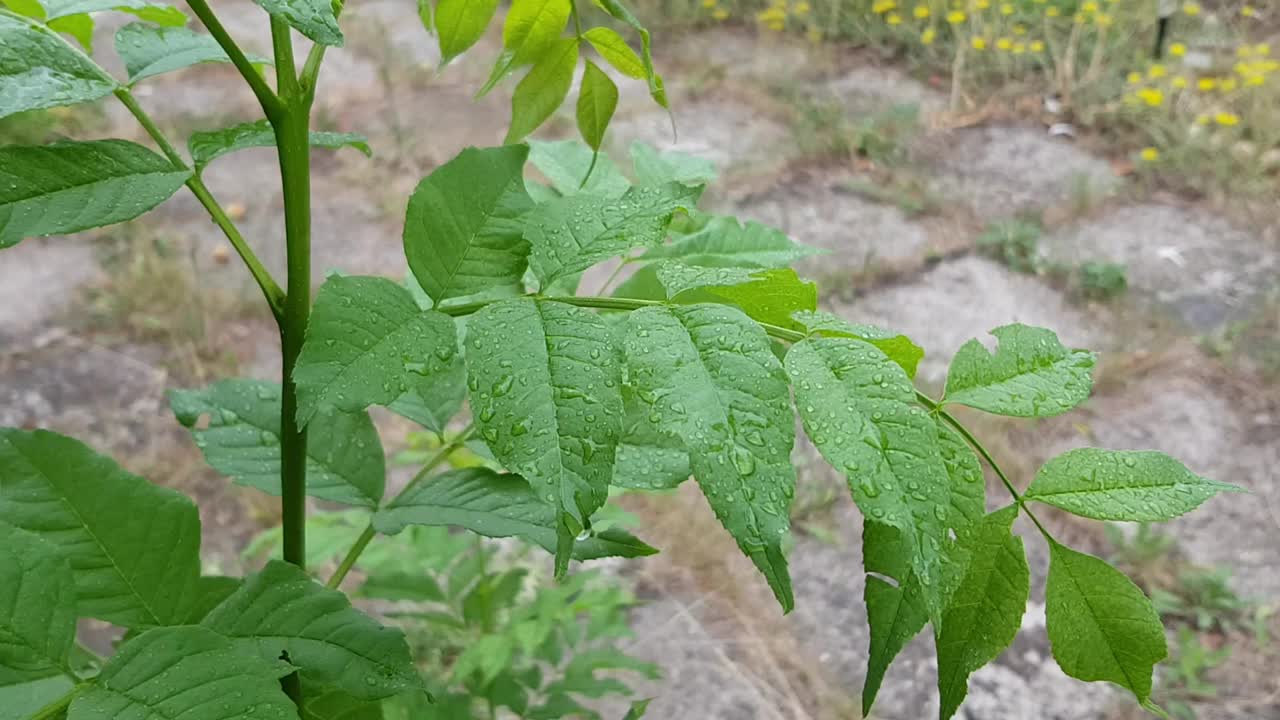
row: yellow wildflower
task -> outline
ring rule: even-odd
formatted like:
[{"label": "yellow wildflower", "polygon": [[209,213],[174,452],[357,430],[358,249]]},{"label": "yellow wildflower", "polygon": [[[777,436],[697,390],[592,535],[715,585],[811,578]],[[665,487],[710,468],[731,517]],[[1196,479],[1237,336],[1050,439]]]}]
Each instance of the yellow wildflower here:
[{"label": "yellow wildflower", "polygon": [[1127,82],[1130,84],[1138,84],[1142,82],[1143,76],[1139,73],[1135,71],[1131,71],[1127,76]]},{"label": "yellow wildflower", "polygon": [[1175,57],[1181,57],[1185,56],[1187,49],[1186,45],[1176,41],[1169,46],[1169,54]]},{"label": "yellow wildflower", "polygon": [[809,2],[802,1],[797,3],[793,9],[794,15],[802,17],[808,15],[811,9]]},{"label": "yellow wildflower", "polygon": [[1085,13],[1095,13],[1099,11],[1099,5],[1095,2],[1091,0],[1084,3],[1081,7],[1081,11]]},{"label": "yellow wildflower", "polygon": [[704,8],[711,9],[717,6],[717,0],[702,0],[702,5]]},{"label": "yellow wildflower", "polygon": [[985,50],[987,46],[987,42],[984,38],[975,36],[971,40],[971,45],[973,49],[980,51]]},{"label": "yellow wildflower", "polygon": [[925,5],[916,5],[913,11],[913,17],[920,19],[924,19],[929,18],[931,13],[929,7]]},{"label": "yellow wildflower", "polygon": [[1039,40],[1031,41],[1029,48],[1031,52],[1038,53],[1043,52],[1045,48],[1044,42]]},{"label": "yellow wildflower", "polygon": [[1183,5],[1182,9],[1185,14],[1189,16],[1195,16],[1200,14],[1201,10],[1200,5],[1194,2],[1188,2]]},{"label": "yellow wildflower", "polygon": [[1000,10],[1001,14],[1007,16],[1014,14],[1015,9],[1013,5],[1006,3],[1001,5]]},{"label": "yellow wildflower", "polygon": [[976,0],[975,5],[977,9],[982,10],[988,9],[990,6],[990,0]]},{"label": "yellow wildflower", "polygon": [[1100,27],[1109,27],[1115,22],[1111,15],[1104,13],[1098,13],[1095,17],[1095,22]]},{"label": "yellow wildflower", "polygon": [[1246,5],[1241,8],[1241,15],[1245,17],[1256,17],[1256,9],[1249,5]]},{"label": "yellow wildflower", "polygon": [[1023,24],[1018,24],[1014,26],[1013,31],[1015,35],[1022,36],[1026,34],[1028,29]]},{"label": "yellow wildflower", "polygon": [[1012,39],[1005,37],[997,39],[996,44],[997,49],[1004,51],[1008,51],[1012,49],[1013,45]]},{"label": "yellow wildflower", "polygon": [[1148,70],[1148,78],[1155,79],[1163,77],[1167,74],[1166,68],[1161,64],[1152,64]]},{"label": "yellow wildflower", "polygon": [[1145,147],[1140,152],[1140,158],[1144,161],[1150,163],[1156,162],[1160,156],[1158,149],[1154,147]]},{"label": "yellow wildflower", "polygon": [[1013,54],[1018,55],[1024,54],[1026,52],[1027,48],[1026,44],[1022,42],[1015,42],[1012,49]]},{"label": "yellow wildflower", "polygon": [[712,11],[712,16],[715,20],[719,21],[723,21],[729,17],[729,11],[722,7],[717,7]]},{"label": "yellow wildflower", "polygon": [[1260,86],[1265,84],[1265,76],[1261,75],[1252,75],[1245,79],[1245,84],[1248,86]]},{"label": "yellow wildflower", "polygon": [[1230,92],[1236,89],[1237,85],[1235,78],[1224,78],[1219,84],[1219,89],[1223,92]]},{"label": "yellow wildflower", "polygon": [[1271,49],[1269,43],[1260,43],[1254,46],[1254,53],[1261,57],[1266,57],[1270,55]]},{"label": "yellow wildflower", "polygon": [[1240,120],[1239,116],[1233,113],[1227,112],[1218,112],[1214,117],[1214,121],[1218,124],[1224,126],[1229,127],[1238,125]]},{"label": "yellow wildflower", "polygon": [[903,21],[901,16],[896,13],[890,13],[886,19],[886,23],[892,26],[900,25]]},{"label": "yellow wildflower", "polygon": [[1172,79],[1171,83],[1173,88],[1180,89],[1185,89],[1188,85],[1188,81],[1186,77],[1181,76],[1177,76]]},{"label": "yellow wildflower", "polygon": [[930,28],[922,32],[920,39],[921,43],[925,45],[929,45],[933,43],[937,34],[934,29]]},{"label": "yellow wildflower", "polygon": [[1147,105],[1153,107],[1158,107],[1162,105],[1164,101],[1163,92],[1158,88],[1143,88],[1134,94]]},{"label": "yellow wildflower", "polygon": [[964,23],[967,17],[964,12],[957,10],[953,10],[947,14],[946,19],[948,23],[955,24]]},{"label": "yellow wildflower", "polygon": [[895,0],[877,0],[872,6],[872,11],[877,14],[884,14],[896,8],[897,4]]},{"label": "yellow wildflower", "polygon": [[1060,15],[1060,11],[1057,7],[1051,6],[1045,10],[1047,17],[1057,17]]}]

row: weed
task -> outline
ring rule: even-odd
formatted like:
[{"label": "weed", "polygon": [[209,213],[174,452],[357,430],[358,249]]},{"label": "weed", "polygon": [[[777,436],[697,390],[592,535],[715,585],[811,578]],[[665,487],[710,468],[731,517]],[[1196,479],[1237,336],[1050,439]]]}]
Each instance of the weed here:
[{"label": "weed", "polygon": [[1124,265],[1113,263],[1094,261],[1089,261],[1082,264],[1079,269],[1079,283],[1082,294],[1088,299],[1099,300],[1110,300],[1124,293],[1127,289],[1127,275]]},{"label": "weed", "polygon": [[994,222],[976,239],[979,251],[1000,261],[1015,271],[1034,274],[1041,270],[1042,262],[1039,247],[1039,242],[1043,232],[1040,224],[1037,220],[1027,217]]}]

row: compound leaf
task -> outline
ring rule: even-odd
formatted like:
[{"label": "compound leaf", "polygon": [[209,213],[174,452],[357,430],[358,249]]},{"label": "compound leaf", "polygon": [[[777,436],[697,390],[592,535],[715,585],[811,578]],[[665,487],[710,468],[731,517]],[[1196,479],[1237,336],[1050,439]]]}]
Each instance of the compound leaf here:
[{"label": "compound leaf", "polygon": [[852,338],[809,338],[793,345],[785,357],[805,431],[828,462],[847,476],[853,497],[864,516],[902,531],[912,567],[924,587],[931,620],[941,618],[943,545],[950,511],[950,481],[938,447],[939,430],[934,420],[915,404],[915,392],[905,372],[874,345]]},{"label": "compound leaf", "polygon": [[870,325],[850,323],[828,312],[822,311],[803,311],[792,314],[792,318],[808,333],[829,337],[848,337],[860,339],[877,347],[904,369],[909,377],[914,377],[920,361],[924,356],[924,350],[904,335]]},{"label": "compound leaf", "polygon": [[[83,53],[66,42],[53,30],[29,18],[0,8],[0,118],[21,112],[89,102],[111,93],[118,87],[117,82]],[[7,163],[0,163],[0,168],[9,169]],[[0,237],[0,248],[5,245]]]},{"label": "compound leaf", "polygon": [[945,720],[953,716],[966,695],[969,675],[994,659],[1010,645],[1020,627],[1029,595],[1029,570],[1021,539],[1010,532],[1018,513],[1017,505],[990,514],[957,534],[957,542],[969,557],[945,611],[936,637],[941,702],[940,719]]},{"label": "compound leaf", "polygon": [[540,205],[526,217],[525,237],[531,245],[531,266],[539,281],[545,285],[559,277],[583,270],[635,247],[656,246],[663,241],[672,218],[678,210],[693,208],[703,189],[678,183],[668,183],[660,186],[631,188],[618,198],[583,195],[565,197]]},{"label": "compound leaf", "polygon": [[527,266],[528,245],[521,237],[523,227],[516,219],[533,206],[524,185],[523,169],[529,150],[526,145],[482,149],[468,148],[423,179],[409,200],[403,237],[405,251],[411,270],[421,286],[437,304],[449,298],[472,295],[499,287],[519,284]]},{"label": "compound leaf", "polygon": [[1241,487],[1196,476],[1176,459],[1157,451],[1117,451],[1094,448],[1080,448],[1069,451],[1050,460],[1042,467],[1024,497],[1055,506],[1081,516],[1099,520],[1148,522],[1168,520],[1189,512],[1220,491],[1239,492]]},{"label": "compound leaf", "polygon": [[795,436],[786,377],[762,328],[738,310],[721,305],[703,304],[673,307],[648,307],[630,313],[623,332],[630,383],[657,425],[684,440],[693,473],[717,517],[765,577],[785,612],[794,604],[783,544],[789,529],[789,509],[794,495],[795,471],[789,459]]},{"label": "compound leaf", "polygon": [[611,78],[588,59],[585,63],[585,68],[581,83],[576,114],[579,131],[584,141],[595,151],[599,151],[609,124],[618,104],[618,89]]},{"label": "compound leaf", "polygon": [[[213,160],[226,154],[250,148],[275,146],[275,137],[270,121],[261,120],[212,131],[193,133],[187,142],[197,173]],[[309,134],[310,146],[331,149],[350,147],[355,148],[367,156],[373,156],[366,137],[355,133],[314,131]]]},{"label": "compound leaf", "polygon": [[662,490],[674,488],[692,476],[688,452],[679,438],[664,431],[659,424],[661,417],[652,413],[652,409],[638,398],[630,385],[625,385],[622,392],[624,413],[621,434],[617,450],[612,484],[619,487],[641,490]]},{"label": "compound leaf", "polygon": [[148,0],[41,0],[47,12],[46,21],[81,14],[85,14],[112,10],[131,14],[145,21],[164,26],[184,26],[188,19],[181,10],[168,4],[152,2]]},{"label": "compound leaf", "polygon": [[[227,379],[199,390],[174,390],[169,393],[170,404],[179,422],[191,430],[196,443],[211,466],[237,483],[255,488],[276,496],[281,495],[280,477],[282,458],[280,441],[281,388],[277,383],[244,379]],[[306,462],[308,495],[339,503],[374,508],[383,496],[385,476],[385,459],[376,429],[366,413],[329,410],[316,415],[310,426]],[[199,422],[202,415],[209,419],[206,427]]]},{"label": "compound leaf", "polygon": [[672,181],[693,185],[700,185],[709,183],[717,178],[718,174],[713,164],[707,160],[676,151],[660,152],[650,145],[641,141],[635,141],[629,148],[637,183],[644,185],[659,184]]},{"label": "compound leaf", "polygon": [[876,696],[892,660],[927,623],[929,616],[921,586],[911,567],[911,548],[904,540],[905,535],[896,528],[869,520],[864,523],[863,534],[864,565],[867,572],[864,594],[870,633],[866,676],[862,693],[863,715],[869,717]]},{"label": "compound leaf", "polygon": [[[409,525],[442,526],[457,526],[488,537],[518,537],[554,553],[557,547],[557,509],[535,495],[528,482],[518,475],[497,473],[487,468],[478,467],[449,471],[411,488],[374,515],[373,524],[378,531],[390,535],[397,534]],[[574,559],[587,560],[611,556],[636,557],[653,554],[657,551],[621,530],[611,529],[575,542],[573,553]]]},{"label": "compound leaf", "polygon": [[570,89],[579,57],[579,46],[576,38],[564,38],[555,42],[542,53],[529,72],[516,87],[512,99],[512,118],[504,144],[517,143],[538,128],[562,104]]},{"label": "compound leaf", "polygon": [[1096,358],[1090,351],[1066,349],[1051,330],[1012,323],[990,331],[1000,342],[994,356],[974,338],[962,346],[953,359],[948,372],[944,397],[945,403],[960,404],[996,414],[1023,417],[1046,417],[1065,413],[1086,400],[1092,389],[1091,373]]},{"label": "compound leaf", "polygon": [[529,161],[549,180],[560,195],[572,195],[581,194],[594,196],[621,197],[632,185],[607,155],[598,155],[580,140],[544,141],[530,140]]},{"label": "compound leaf", "polygon": [[492,304],[469,318],[466,356],[471,404],[481,436],[504,467],[525,477],[538,495],[581,528],[589,527],[589,516],[607,500],[622,416],[621,375],[611,330],[595,313],[559,302],[512,298]]},{"label": "compound leaf", "polygon": [[344,38],[338,26],[334,0],[253,0],[261,7],[273,16],[282,20],[311,40],[322,45],[338,47],[343,46]]},{"label": "compound leaf", "polygon": [[432,376],[431,380],[412,387],[386,407],[390,410],[416,423],[437,434],[443,434],[449,421],[459,412],[466,397],[466,367],[461,353],[457,353],[442,371]]},{"label": "compound leaf", "polygon": [[480,38],[494,15],[498,5],[498,0],[439,0],[436,6],[434,22],[438,37],[442,65],[447,64],[476,43]]},{"label": "compound leaf", "polygon": [[[0,520],[38,535],[57,546],[74,570],[78,613],[126,627],[139,627],[180,623],[199,574],[200,521],[194,504],[183,494],[153,485],[130,473],[76,440],[51,432],[0,428]],[[139,508],[147,509],[140,519]]]},{"label": "compound leaf", "polygon": [[735,217],[714,216],[700,230],[677,239],[671,243],[652,248],[641,257],[646,260],[667,259],[678,260],[686,265],[715,267],[782,268],[796,261],[824,251],[795,242],[778,230],[750,220],[744,227]]},{"label": "compound leaf", "polygon": [[64,142],[41,146],[0,146],[0,248],[13,245],[25,238],[73,232],[130,220],[157,206],[183,185],[190,176],[190,171],[176,167],[168,160],[139,145],[124,140],[104,140],[88,142]]},{"label": "compound leaf", "polygon": [[623,74],[634,79],[644,79],[646,74],[645,66],[640,58],[621,36],[616,31],[606,27],[595,27],[586,31],[583,36],[592,46],[610,65]]},{"label": "compound leaf", "polygon": [[95,720],[108,717],[117,720],[163,720],[180,717],[184,720],[222,720],[233,717],[245,720],[276,720],[298,718],[292,702],[282,691],[278,679],[292,670],[287,664],[265,661],[240,651],[229,641],[211,630],[196,625],[152,629],[129,641],[105,666],[95,682],[77,696],[68,710],[67,720]]},{"label": "compound leaf", "polygon": [[[230,63],[230,59],[212,36],[181,27],[157,27],[143,23],[132,23],[117,30],[114,41],[116,50],[125,64],[129,84],[135,84],[144,79],[203,63]],[[268,59],[250,55],[250,61],[259,64],[270,64]]]},{"label": "compound leaf", "polygon": [[76,590],[69,562],[59,552],[57,547],[35,535],[0,521],[0,668],[6,684],[16,684],[60,674],[67,663],[68,654],[74,641],[76,628]]},{"label": "compound leaf", "polygon": [[406,287],[385,278],[333,276],[320,289],[308,327],[306,339],[293,374],[298,394],[298,423],[305,426],[317,412],[330,408],[358,413],[371,405],[389,405],[408,391],[435,381],[450,370],[458,350],[454,319],[439,312],[421,310]]},{"label": "compound leaf", "polygon": [[634,14],[620,0],[597,0],[597,4],[611,16],[623,22],[635,30],[640,37],[642,46],[641,61],[649,87],[651,97],[661,107],[669,110],[669,105],[662,77],[656,72],[652,58],[651,41],[650,33]]},{"label": "compound leaf", "polygon": [[260,572],[247,578],[240,588],[209,613],[202,625],[232,640],[242,650],[268,660],[285,657],[310,680],[340,689],[360,699],[372,700],[384,698],[421,685],[402,631],[382,626],[352,606],[344,593],[326,588],[293,564],[272,560]]},{"label": "compound leaf", "polygon": [[1167,655],[1165,636],[1158,616],[1150,601],[1129,578],[1099,558],[1081,553],[1050,541],[1050,565],[1046,593],[1046,612],[1047,632],[1055,659],[1066,674],[1084,681],[1109,681],[1132,691],[1141,705],[1149,702],[1154,665]]}]

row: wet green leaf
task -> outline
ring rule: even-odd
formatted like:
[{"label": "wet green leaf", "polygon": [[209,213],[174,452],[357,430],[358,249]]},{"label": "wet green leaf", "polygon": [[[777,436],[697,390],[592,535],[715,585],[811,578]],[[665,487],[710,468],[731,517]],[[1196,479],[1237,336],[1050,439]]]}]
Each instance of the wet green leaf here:
[{"label": "wet green leaf", "polygon": [[584,32],[583,36],[600,55],[605,60],[618,71],[631,78],[642,79],[646,78],[646,70],[642,60],[620,35],[615,31],[606,27],[595,27]]},{"label": "wet green leaf", "polygon": [[789,528],[789,510],[794,496],[795,472],[789,459],[795,435],[785,374],[762,329],[737,309],[719,305],[703,304],[672,307],[649,307],[632,312],[623,329],[629,380],[637,396],[646,404],[655,424],[682,439],[688,451],[692,472],[717,517],[765,577],[785,612],[795,605],[783,547]]},{"label": "wet green leaf", "polygon": [[1156,451],[1116,451],[1094,448],[1078,448],[1053,458],[1042,467],[1023,497],[1055,506],[1081,516],[1099,520],[1147,522],[1169,520],[1191,511],[1219,492],[1241,492],[1241,487],[1198,477],[1174,458]]},{"label": "wet green leaf", "polygon": [[343,45],[344,38],[338,26],[336,7],[341,7],[333,0],[253,0],[260,6],[273,16],[285,22],[311,40],[322,45],[339,47]]},{"label": "wet green leaf", "polygon": [[920,361],[924,356],[924,350],[904,335],[870,325],[850,323],[830,313],[823,311],[793,313],[792,317],[806,332],[826,337],[847,337],[860,339],[877,347],[906,371],[909,377],[914,378]]},{"label": "wet green leaf", "polygon": [[608,127],[618,104],[618,90],[612,79],[589,60],[585,64],[585,68],[581,84],[576,114],[579,131],[584,141],[594,150],[599,151]]},{"label": "wet green leaf", "polygon": [[[264,147],[275,147],[275,135],[268,120],[253,121],[217,130],[193,133],[187,142],[196,170],[200,171],[215,159],[224,155],[249,148]],[[311,146],[326,149],[355,148],[367,156],[373,156],[366,137],[360,134],[322,131],[311,131],[309,137]]]},{"label": "wet green leaf", "polygon": [[574,38],[566,38],[557,41],[542,53],[529,72],[517,86],[513,94],[511,122],[504,144],[518,143],[543,124],[565,100],[571,87],[579,56],[578,41]]},{"label": "wet green leaf", "polygon": [[1000,341],[995,355],[989,353],[978,340],[971,340],[961,347],[953,359],[948,374],[944,399],[946,403],[965,405],[996,414],[1024,417],[1046,417],[1065,413],[1086,400],[1092,389],[1091,372],[1095,363],[1095,354],[1086,350],[1068,350],[1051,330],[1012,323],[990,331]]},{"label": "wet green leaf", "polygon": [[[574,195],[578,194],[607,197],[620,197],[631,187],[630,183],[606,154],[596,155],[592,149],[579,140],[545,141],[530,140],[529,160],[552,184],[559,195]],[[592,169],[593,159],[596,165]]]},{"label": "wet green leaf", "polygon": [[[230,59],[212,36],[196,32],[184,27],[156,27],[143,23],[131,23],[117,31],[115,37],[115,49],[124,62],[130,85],[150,77],[186,68],[200,63],[231,63]],[[258,64],[271,64],[269,59],[258,56],[250,56],[251,61]]]},{"label": "wet green leaf", "polygon": [[894,658],[930,620],[921,585],[911,569],[911,547],[904,540],[907,536],[894,527],[867,520],[863,528],[863,548],[864,564],[867,574],[864,594],[870,635],[866,676],[862,693],[863,715],[869,716],[885,674]]},{"label": "wet green leaf", "polygon": [[692,185],[705,185],[715,180],[718,174],[711,162],[707,160],[676,151],[660,152],[650,145],[641,141],[635,141],[629,148],[638,185],[651,185],[674,181]]},{"label": "wet green leaf", "polygon": [[179,9],[171,5],[147,0],[41,0],[47,12],[46,19],[51,20],[81,14],[86,14],[107,11],[116,11],[131,14],[145,21],[163,26],[176,27],[186,25],[187,16]]},{"label": "wet green leaf", "polygon": [[733,303],[756,321],[785,328],[800,327],[791,317],[796,312],[815,310],[817,305],[817,288],[814,283],[800,280],[795,271],[788,268],[755,270],[740,267],[722,268],[689,266],[669,261],[658,266],[658,277],[667,289],[668,298],[679,301],[706,300]]},{"label": "wet green leaf", "polygon": [[[174,390],[169,393],[170,404],[179,422],[190,429],[197,445],[213,468],[236,482],[277,496],[281,495],[281,465],[280,430],[281,392],[279,384],[245,379],[227,379],[200,390]],[[309,428],[306,462],[308,495],[339,503],[375,508],[384,492],[385,460],[377,431],[366,413],[329,410],[315,416]],[[201,417],[207,418],[207,426],[201,423]]]},{"label": "wet green leaf", "polygon": [[75,639],[76,625],[76,589],[70,564],[56,546],[35,535],[0,521],[0,675],[6,685],[23,683],[61,674]]},{"label": "wet green leaf", "polygon": [[[0,118],[26,111],[85,103],[112,93],[118,86],[115,80],[80,51],[67,43],[52,30],[31,19],[0,8]],[[0,163],[0,168],[8,169],[7,163]]]},{"label": "wet green leaf", "polygon": [[753,221],[743,224],[736,218],[716,215],[702,229],[650,250],[642,257],[647,260],[668,259],[678,260],[686,265],[716,267],[782,268],[800,259],[824,252],[793,241],[780,231]]}]

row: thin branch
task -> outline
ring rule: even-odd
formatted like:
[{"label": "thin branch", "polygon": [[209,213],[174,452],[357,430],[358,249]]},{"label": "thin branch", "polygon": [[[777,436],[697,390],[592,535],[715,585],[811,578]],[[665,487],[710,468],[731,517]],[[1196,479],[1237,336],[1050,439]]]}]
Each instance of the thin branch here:
[{"label": "thin branch", "polygon": [[[431,471],[447,460],[450,455],[463,446],[474,430],[474,425],[469,425],[452,440],[440,448],[423,466],[409,483],[397,494],[396,498],[404,496],[427,478]],[[369,524],[357,539],[327,583],[327,587],[336,589],[354,566],[363,552],[376,535],[375,529]]]},{"label": "thin branch", "polygon": [[[327,49],[326,45],[316,42],[311,48],[305,61],[298,80],[299,85],[305,101],[308,106],[313,102],[317,86],[320,69]],[[345,4],[344,0],[336,0],[334,4],[335,18],[340,16]]]},{"label": "thin branch", "polygon": [[[279,321],[282,316],[284,300],[284,292],[258,258],[233,222],[197,174],[193,173],[185,184],[209,214],[214,224],[218,226],[239,255],[261,290],[275,318]],[[132,114],[165,155],[175,166],[185,169],[190,169],[186,162],[151,118],[140,105],[128,89],[121,86],[115,92],[116,96]]]},{"label": "thin branch", "polygon": [[217,18],[206,0],[188,0],[188,5],[208,30],[210,34],[229,57],[232,63],[244,78],[257,98],[268,119],[274,121],[284,109],[282,101],[270,87]]},{"label": "thin branch", "polygon": [[285,21],[273,15],[270,19],[270,23],[274,60],[276,68],[278,93],[288,102],[299,97],[298,87],[298,80],[292,46],[291,29]]}]

